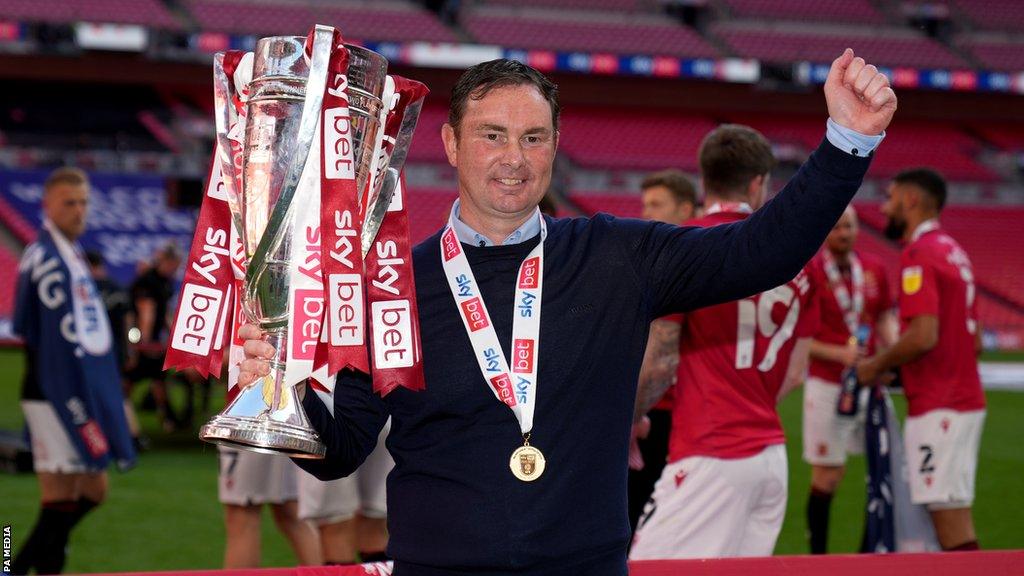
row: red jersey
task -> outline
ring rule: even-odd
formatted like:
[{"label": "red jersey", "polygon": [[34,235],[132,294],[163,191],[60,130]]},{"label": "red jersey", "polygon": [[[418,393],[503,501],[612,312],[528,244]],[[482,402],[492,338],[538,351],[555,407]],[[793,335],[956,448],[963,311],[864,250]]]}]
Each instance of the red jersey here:
[{"label": "red jersey", "polygon": [[[807,268],[813,284],[817,287],[815,306],[819,326],[813,337],[817,341],[827,344],[846,345],[852,335],[846,320],[844,311],[840,304],[836,288],[832,283],[826,270],[826,257],[822,251],[813,259]],[[862,272],[862,303],[859,324],[869,328],[871,336],[868,342],[868,355],[873,354],[877,346],[877,322],[881,314],[892,308],[893,302],[885,268],[881,261],[870,255],[854,254],[860,264]],[[838,385],[845,367],[841,363],[812,359],[809,371],[810,375]],[[837,267],[843,284],[846,288],[849,305],[853,305],[859,299],[855,296],[858,291],[850,267]]]},{"label": "red jersey", "polygon": [[[814,317],[805,313],[813,295],[811,281],[804,270],[793,280],[770,291],[737,301],[700,309],[686,314],[681,319],[680,360],[669,450],[669,462],[692,456],[707,456],[732,459],[753,456],[770,445],[785,443],[784,434],[776,409],[777,397],[785,376],[796,338],[811,337],[815,327],[808,319]],[[747,213],[724,211],[711,214],[686,224],[704,227],[743,220]]]},{"label": "red jersey", "polygon": [[939,228],[935,220],[923,223],[915,232],[914,238],[901,254],[901,290],[899,300],[901,328],[905,328],[912,318],[923,315],[936,315],[939,321],[937,345],[921,357],[903,366],[901,372],[908,403],[908,415],[916,416],[941,408],[963,411],[979,410],[986,406],[980,380],[975,349],[975,335],[977,331],[976,294],[972,265],[966,253],[953,238]]}]

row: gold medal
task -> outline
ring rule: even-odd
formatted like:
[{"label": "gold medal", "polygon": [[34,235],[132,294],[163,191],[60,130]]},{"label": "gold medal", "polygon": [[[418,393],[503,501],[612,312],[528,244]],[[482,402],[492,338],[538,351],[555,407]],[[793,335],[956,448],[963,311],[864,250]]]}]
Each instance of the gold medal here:
[{"label": "gold medal", "polygon": [[515,477],[524,482],[530,482],[535,480],[543,474],[546,464],[545,457],[537,448],[530,446],[527,439],[526,444],[516,449],[513,453],[510,460],[510,468]]}]

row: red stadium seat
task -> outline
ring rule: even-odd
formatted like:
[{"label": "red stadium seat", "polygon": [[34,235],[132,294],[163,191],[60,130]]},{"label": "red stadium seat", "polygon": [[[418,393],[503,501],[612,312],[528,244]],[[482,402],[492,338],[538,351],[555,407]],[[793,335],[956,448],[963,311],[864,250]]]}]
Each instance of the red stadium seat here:
[{"label": "red stadium seat", "polygon": [[979,38],[975,39],[963,38],[957,44],[973,55],[981,65],[983,69],[999,71],[1017,71],[1024,70],[1024,42]]},{"label": "red stadium seat", "polygon": [[814,27],[792,26],[772,28],[759,21],[754,25],[738,23],[725,23],[712,27],[713,32],[731,46],[740,56],[760,59],[771,62],[786,63],[799,61],[830,62],[847,47],[852,47],[857,54],[878,65],[957,69],[970,67],[967,63],[935,41],[906,30],[895,28],[858,31],[844,28],[825,33]]},{"label": "red stadium seat", "polygon": [[63,23],[79,21],[99,23],[112,23],[137,24],[159,29],[178,30],[184,28],[181,24],[160,0],[66,0],[58,1],[20,0],[0,0],[0,15],[6,19]]},{"label": "red stadium seat", "polygon": [[697,151],[703,136],[717,124],[707,116],[631,111],[627,115],[616,109],[576,107],[563,111],[560,148],[580,165],[605,169],[628,168],[654,170],[672,167],[695,171],[697,167]]},{"label": "red stadium seat", "polygon": [[652,16],[625,22],[621,17],[603,18],[583,12],[567,12],[535,11],[513,12],[478,9],[469,13],[463,20],[463,25],[478,42],[485,44],[496,44],[512,48],[563,51],[584,51],[623,54],[653,54],[697,58],[715,58],[721,55],[696,32],[667,18]]},{"label": "red stadium seat", "polygon": [[981,28],[989,29],[1018,31],[1024,27],[1024,4],[1018,0],[987,0],[983,1],[975,0],[955,0],[955,4],[961,14],[966,16]]},{"label": "red stadium seat", "polygon": [[314,24],[326,24],[338,27],[349,38],[360,40],[421,41],[447,42],[456,41],[456,36],[429,12],[418,6],[402,3],[376,3],[372,5],[348,4],[341,6],[331,3],[262,2],[259,10],[254,10],[251,4],[235,0],[188,0],[187,6],[202,28],[207,31],[253,34],[274,33],[302,35]]},{"label": "red stadium seat", "polygon": [[883,15],[868,0],[788,0],[784,2],[773,0],[726,0],[726,4],[734,16],[745,18],[772,19],[804,21],[813,20],[840,22],[854,22],[870,24],[878,24],[884,21]]}]

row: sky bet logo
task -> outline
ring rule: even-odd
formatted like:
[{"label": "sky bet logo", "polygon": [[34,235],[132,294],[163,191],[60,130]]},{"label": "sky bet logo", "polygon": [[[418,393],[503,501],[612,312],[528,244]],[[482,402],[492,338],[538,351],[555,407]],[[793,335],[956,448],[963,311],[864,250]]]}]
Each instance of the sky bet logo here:
[{"label": "sky bet logo", "polygon": [[538,277],[540,257],[534,257],[526,260],[521,267],[518,288],[524,290],[537,289],[539,281]]},{"label": "sky bet logo", "polygon": [[511,381],[508,374],[502,374],[489,380],[497,393],[500,400],[510,407],[514,407],[516,402]]},{"label": "sky bet logo", "polygon": [[455,233],[454,229],[450,228],[442,235],[443,253],[445,261],[449,261],[456,257],[461,251],[460,245]]},{"label": "sky bet logo", "polygon": [[484,313],[483,304],[478,296],[461,303],[462,312],[472,333],[489,326],[489,321]]},{"label": "sky bet logo", "polygon": [[458,286],[458,297],[470,297],[474,295],[472,288],[472,281],[466,274],[461,274],[456,277],[456,281]]},{"label": "sky bet logo", "polygon": [[515,339],[513,343],[512,358],[512,369],[513,373],[522,374],[527,374],[533,372],[534,362],[535,341],[532,339]]},{"label": "sky bet logo", "polygon": [[[521,267],[518,284],[519,290],[536,290],[539,285],[539,269],[540,257],[534,257],[526,260]],[[524,292],[517,306],[521,317],[525,318],[532,317],[533,311],[533,305],[537,298],[536,294],[528,292]]]}]

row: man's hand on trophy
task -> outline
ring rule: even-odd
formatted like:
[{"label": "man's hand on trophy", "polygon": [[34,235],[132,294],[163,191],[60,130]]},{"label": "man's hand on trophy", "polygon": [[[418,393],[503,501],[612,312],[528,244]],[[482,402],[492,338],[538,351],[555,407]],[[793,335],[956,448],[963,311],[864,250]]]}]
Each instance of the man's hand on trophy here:
[{"label": "man's hand on trophy", "polygon": [[246,358],[240,363],[240,369],[238,379],[238,386],[247,387],[261,377],[268,375],[270,371],[269,359],[273,357],[276,352],[273,346],[263,340],[264,334],[256,324],[245,324],[238,329],[238,337],[244,340],[243,349]]},{"label": "man's hand on trophy", "polygon": [[853,50],[848,48],[842,55],[833,62],[824,89],[829,115],[833,121],[842,126],[866,135],[880,135],[890,123],[897,108],[897,98],[887,77],[879,72],[874,65],[866,64],[863,58],[855,57]]}]

